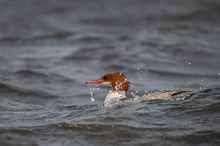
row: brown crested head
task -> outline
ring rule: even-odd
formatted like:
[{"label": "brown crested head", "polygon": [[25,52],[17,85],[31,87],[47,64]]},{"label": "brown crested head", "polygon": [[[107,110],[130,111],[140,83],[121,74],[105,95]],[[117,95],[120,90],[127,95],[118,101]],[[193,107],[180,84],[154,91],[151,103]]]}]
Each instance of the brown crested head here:
[{"label": "brown crested head", "polygon": [[115,92],[127,91],[129,88],[129,83],[126,79],[126,75],[120,72],[112,72],[107,74],[106,74],[99,78],[100,79],[88,81],[87,80],[86,84],[110,84],[112,87],[112,91]]}]

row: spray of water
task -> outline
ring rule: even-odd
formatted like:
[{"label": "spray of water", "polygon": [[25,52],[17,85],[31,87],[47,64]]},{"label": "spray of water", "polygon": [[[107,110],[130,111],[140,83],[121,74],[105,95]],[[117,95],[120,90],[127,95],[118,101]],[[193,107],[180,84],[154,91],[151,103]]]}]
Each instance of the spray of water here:
[{"label": "spray of water", "polygon": [[89,86],[91,100],[93,103],[95,100],[95,99],[93,95],[93,91],[95,90],[99,90],[101,88],[97,85],[93,86],[94,87]]}]

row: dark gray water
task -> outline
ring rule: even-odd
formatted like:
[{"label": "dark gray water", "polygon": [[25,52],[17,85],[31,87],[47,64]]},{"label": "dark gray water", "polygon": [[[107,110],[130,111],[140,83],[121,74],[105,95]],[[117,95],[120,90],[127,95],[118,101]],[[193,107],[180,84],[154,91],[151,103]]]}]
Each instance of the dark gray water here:
[{"label": "dark gray water", "polygon": [[[0,0],[0,7],[0,146],[34,146],[111,145],[200,145],[205,146],[210,145],[214,146],[220,145],[220,31],[220,0],[214,0],[156,0],[99,0],[87,1],[77,0],[73,1],[69,0],[22,0],[18,1]],[[171,100],[165,101],[157,100],[119,106],[111,108],[102,108],[104,99],[110,88],[106,86],[97,89],[93,86],[88,86],[83,83],[88,80],[95,79],[108,72],[117,71],[126,73],[129,79],[133,84],[130,91],[144,91],[170,89],[192,89],[196,91],[184,100]],[[95,101],[91,102],[90,90],[92,91]]]}]

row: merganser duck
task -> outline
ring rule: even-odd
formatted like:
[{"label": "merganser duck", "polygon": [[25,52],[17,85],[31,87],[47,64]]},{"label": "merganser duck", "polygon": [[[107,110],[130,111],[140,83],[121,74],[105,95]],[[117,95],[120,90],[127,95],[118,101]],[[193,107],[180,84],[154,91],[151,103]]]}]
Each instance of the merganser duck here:
[{"label": "merganser duck", "polygon": [[166,100],[175,97],[175,96],[191,92],[191,90],[187,90],[171,91],[163,91],[159,93],[156,93],[146,94],[142,96],[138,96],[134,94],[131,95],[135,97],[134,98],[128,97],[126,97],[126,93],[128,90],[130,86],[130,82],[127,81],[126,76],[124,73],[118,72],[112,72],[107,74],[106,74],[99,78],[99,79],[88,81],[84,84],[108,84],[112,86],[112,88],[105,99],[104,104],[105,107],[111,107],[117,105],[119,105],[125,103],[135,103],[147,100],[162,99]]}]

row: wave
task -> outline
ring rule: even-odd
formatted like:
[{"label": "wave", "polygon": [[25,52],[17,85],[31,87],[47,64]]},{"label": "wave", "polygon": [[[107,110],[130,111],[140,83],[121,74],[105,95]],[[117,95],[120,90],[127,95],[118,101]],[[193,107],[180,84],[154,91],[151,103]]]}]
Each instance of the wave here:
[{"label": "wave", "polygon": [[46,34],[35,36],[25,37],[27,38],[23,37],[19,37],[13,36],[15,37],[11,36],[13,37],[4,37],[0,39],[0,42],[21,42],[19,41],[25,42],[32,41],[41,40],[56,39],[65,39],[65,38],[73,35],[75,33],[71,32],[65,31],[59,31],[61,32],[57,32],[50,34]]},{"label": "wave", "polygon": [[25,69],[27,70],[21,70],[14,72],[15,74],[20,76],[21,77],[25,77],[25,78],[29,77],[42,78],[50,78],[50,76],[44,73],[35,71],[33,70]]},{"label": "wave", "polygon": [[57,96],[48,93],[44,91],[35,90],[25,89],[17,86],[4,83],[0,82],[0,93],[3,94],[16,94],[16,95],[24,97],[25,96],[31,97],[46,98],[54,98]]}]

